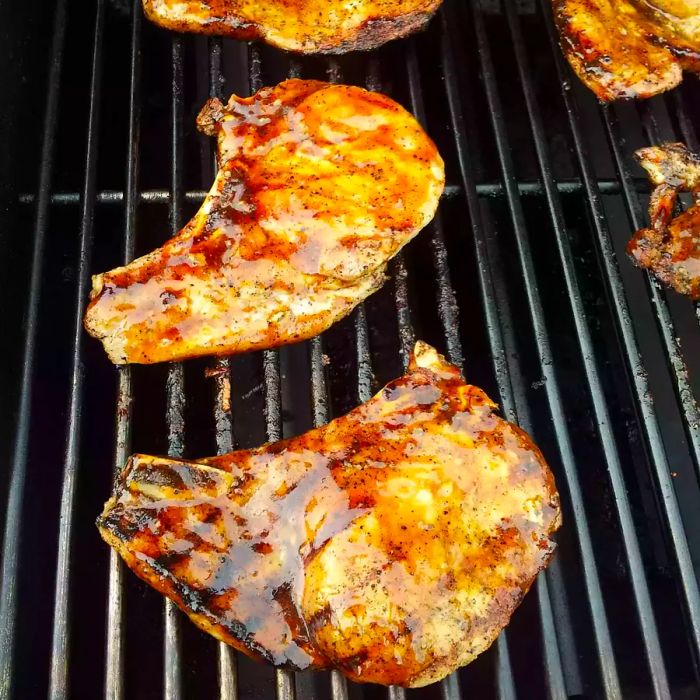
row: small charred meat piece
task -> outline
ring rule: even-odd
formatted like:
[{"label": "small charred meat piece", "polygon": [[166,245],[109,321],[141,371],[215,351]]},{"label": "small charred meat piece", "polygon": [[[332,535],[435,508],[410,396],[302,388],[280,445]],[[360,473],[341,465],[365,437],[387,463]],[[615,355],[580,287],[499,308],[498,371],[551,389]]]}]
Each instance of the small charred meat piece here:
[{"label": "small charred meat piece", "polygon": [[218,139],[219,170],[208,196],[190,222],[161,248],[126,265],[95,277],[84,325],[90,334],[101,340],[113,363],[152,363],[205,355],[223,355],[278,346],[315,336],[340,319],[384,283],[388,261],[432,219],[444,186],[444,165],[435,146],[412,115],[388,97],[359,88],[314,81],[288,80],[273,88],[266,88],[249,98],[232,97],[227,105],[211,99],[198,116],[198,128]]},{"label": "small charred meat piece", "polygon": [[[655,186],[650,199],[650,228],[642,229],[635,234],[628,246],[628,251],[639,265],[650,270],[662,282],[695,300],[700,299],[700,157],[689,151],[682,143],[672,143],[642,149],[636,152],[636,158],[649,175],[651,181]],[[695,202],[688,210],[673,218],[678,192],[691,192],[695,198]]]},{"label": "small charred meat piece", "polygon": [[560,42],[567,58],[580,79],[603,101],[611,101],[622,98],[647,98],[677,86],[681,82],[683,70],[700,72],[700,0],[553,0],[554,13],[560,36]]},{"label": "small charred meat piece", "polygon": [[524,432],[496,415],[494,403],[478,388],[465,383],[458,370],[427,345],[417,343],[407,374],[391,383],[369,401],[328,425],[289,440],[198,462],[135,455],[129,460],[98,522],[100,533],[136,574],[173,601],[201,628],[252,657],[292,669],[337,668],[352,680],[415,687],[434,682],[473,660],[492,644],[555,549],[551,536],[560,524],[559,499],[551,472],[538,449]]},{"label": "small charred meat piece", "polygon": [[338,54],[356,50],[370,50],[394,39],[404,37],[422,28],[430,20],[442,0],[354,0],[350,2],[334,2],[330,0],[206,0],[143,0],[145,15],[157,24],[175,31],[223,35],[246,40],[260,38],[272,45],[291,52]]}]

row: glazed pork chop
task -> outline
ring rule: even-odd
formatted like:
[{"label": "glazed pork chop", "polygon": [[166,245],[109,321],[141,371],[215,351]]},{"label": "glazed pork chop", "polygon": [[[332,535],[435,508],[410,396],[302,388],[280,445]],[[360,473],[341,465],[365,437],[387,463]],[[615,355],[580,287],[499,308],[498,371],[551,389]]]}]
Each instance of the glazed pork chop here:
[{"label": "glazed pork chop", "polygon": [[343,3],[329,0],[269,0],[262,2],[251,0],[142,0],[147,18],[162,26],[177,31],[225,35],[241,39],[260,38],[272,45],[288,51],[304,53],[343,53],[354,50],[371,50],[391,40],[407,36],[423,27],[441,4],[441,0],[355,0]]},{"label": "glazed pork chop", "polygon": [[[654,187],[650,201],[650,227],[636,232],[628,246],[628,251],[638,265],[648,269],[660,280],[677,291],[695,300],[700,300],[700,156],[691,152],[683,143],[669,143],[638,150],[634,155],[647,172]],[[676,203],[679,192],[688,192],[694,195],[696,202],[684,212],[674,217]]]},{"label": "glazed pork chop", "polygon": [[209,194],[191,221],[161,248],[115,270],[95,276],[84,325],[90,334],[100,339],[113,363],[151,363],[205,355],[222,355],[277,346],[315,336],[343,317],[385,282],[387,262],[432,219],[444,186],[444,166],[437,149],[414,118],[390,98],[356,87],[291,79],[273,88],[266,88],[249,98],[232,97],[226,105],[211,99],[197,117],[200,130],[218,138],[219,171]]},{"label": "glazed pork chop", "polygon": [[481,389],[465,383],[458,370],[429,346],[418,342],[406,375],[392,382],[365,404],[329,424],[289,440],[198,462],[135,455],[129,460],[98,522],[100,533],[135,573],[178,604],[200,628],[253,657],[292,669],[336,668],[355,681],[417,687],[433,682],[471,661],[492,644],[555,549],[551,536],[560,524],[559,499],[551,473],[539,450],[522,430],[498,417],[495,405]]},{"label": "glazed pork chop", "polygon": [[681,82],[683,70],[700,72],[700,0],[553,0],[555,19],[559,29],[562,48],[577,75],[602,101],[611,101],[622,98],[647,98],[676,86]]}]

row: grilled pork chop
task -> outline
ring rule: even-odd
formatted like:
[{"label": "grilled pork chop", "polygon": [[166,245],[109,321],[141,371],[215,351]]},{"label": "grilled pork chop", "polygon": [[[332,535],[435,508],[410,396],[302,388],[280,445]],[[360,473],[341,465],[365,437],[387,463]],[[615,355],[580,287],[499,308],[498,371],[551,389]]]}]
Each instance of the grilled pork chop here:
[{"label": "grilled pork chop", "polygon": [[295,669],[336,667],[353,680],[416,687],[436,681],[473,659],[491,645],[555,550],[551,536],[560,524],[559,500],[551,472],[538,449],[524,432],[497,416],[494,403],[479,388],[465,384],[458,370],[427,345],[417,343],[407,374],[389,384],[371,400],[326,426],[289,440],[198,462],[135,455],[129,460],[97,524],[101,534],[135,573],[178,604],[204,630],[253,657]]},{"label": "grilled pork chop", "polygon": [[150,363],[211,354],[219,355],[271,347],[308,338],[325,330],[383,284],[388,261],[432,219],[444,186],[444,166],[437,149],[413,117],[388,97],[359,88],[314,81],[289,80],[273,88],[266,88],[249,98],[232,97],[227,105],[211,99],[198,116],[199,129],[218,138],[219,169],[211,191],[191,221],[161,248],[124,266],[95,277],[84,325],[90,334],[100,339],[113,363]]},{"label": "grilled pork chop", "polygon": [[700,0],[552,0],[563,50],[577,75],[603,102],[623,98],[646,98],[672,88],[681,82],[683,69],[700,73]]},{"label": "grilled pork chop", "polygon": [[142,0],[147,18],[171,30],[225,35],[241,39],[260,38],[272,45],[289,51],[305,53],[344,53],[349,51],[373,49],[391,40],[406,36],[422,28],[430,19],[442,0],[355,0],[343,3],[326,0],[268,0],[261,2],[254,0]]},{"label": "grilled pork chop", "polygon": [[[635,234],[628,245],[628,251],[639,265],[652,271],[656,277],[680,293],[685,294],[696,300],[700,299],[700,156],[691,152],[681,143],[671,143],[642,149],[636,152],[636,158],[648,173],[654,187],[650,201],[650,215],[651,227],[642,229]],[[674,210],[679,192],[692,192],[696,203],[674,219]]]}]

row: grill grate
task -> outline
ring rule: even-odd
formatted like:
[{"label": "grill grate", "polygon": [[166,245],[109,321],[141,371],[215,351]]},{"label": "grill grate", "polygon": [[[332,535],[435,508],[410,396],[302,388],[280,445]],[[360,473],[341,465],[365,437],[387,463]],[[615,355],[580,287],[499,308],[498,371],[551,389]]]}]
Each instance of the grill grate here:
[{"label": "grill grate", "polygon": [[[13,430],[14,452],[8,456],[0,609],[0,697],[194,697],[303,699],[587,697],[697,697],[700,653],[700,487],[700,307],[667,292],[623,258],[629,232],[642,226],[649,186],[629,157],[642,144],[676,138],[698,147],[692,116],[700,113],[700,87],[690,77],[680,90],[642,104],[599,106],[571,75],[558,49],[548,1],[446,3],[425,34],[359,56],[291,58],[265,46],[162,32],[141,19],[140,1],[98,0],[93,10],[57,0],[40,125],[32,115],[7,138],[30,138],[32,128],[42,130],[38,175],[20,166],[10,210],[14,230],[32,230],[29,244],[2,239],[3,258],[17,260],[7,271],[8,290],[25,290],[22,371],[15,377],[7,366],[3,378],[18,408],[2,430]],[[404,369],[416,336],[430,341],[501,402],[504,414],[535,435],[555,471],[566,517],[557,557],[491,650],[439,686],[414,691],[350,685],[338,674],[274,672],[197,632],[171,604],[132,576],[100,541],[92,523],[111,486],[107,463],[119,469],[132,449],[193,456],[255,445],[306,430],[346,411]],[[193,116],[206,97],[250,93],[291,75],[359,84],[391,95],[409,108],[435,138],[446,160],[448,183],[439,215],[425,232],[391,263],[391,281],[343,322],[306,344],[238,357],[114,371],[80,326],[90,275],[160,245],[165,230],[176,231],[201,201],[213,175],[213,147],[193,131]]]}]

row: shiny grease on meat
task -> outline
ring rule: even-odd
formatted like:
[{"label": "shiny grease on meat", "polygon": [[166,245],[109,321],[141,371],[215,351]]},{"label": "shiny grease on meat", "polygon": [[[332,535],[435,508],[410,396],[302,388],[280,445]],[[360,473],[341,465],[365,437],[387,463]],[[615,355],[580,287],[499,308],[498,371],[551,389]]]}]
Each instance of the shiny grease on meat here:
[{"label": "shiny grease on meat", "polygon": [[623,98],[647,98],[676,86],[681,82],[683,70],[700,72],[700,0],[553,0],[554,15],[559,31],[562,48],[577,75],[602,101],[610,101]]},{"label": "shiny grease on meat", "polygon": [[356,87],[290,79],[273,88],[265,88],[249,98],[231,97],[227,105],[211,99],[198,116],[199,129],[218,138],[219,169],[214,184],[198,212],[176,236],[157,250],[115,270],[95,276],[85,323],[87,331],[101,340],[113,363],[152,363],[205,355],[223,355],[278,346],[315,336],[346,315],[385,282],[387,262],[432,219],[444,186],[444,166],[436,147],[412,115],[388,97]]},{"label": "shiny grease on meat", "polygon": [[479,388],[465,384],[458,370],[428,345],[417,343],[407,374],[392,382],[368,402],[323,427],[281,442],[196,462],[136,455],[129,460],[97,524],[103,537],[139,576],[176,602],[201,628],[253,657],[291,668],[338,668],[352,680],[415,687],[434,682],[471,661],[491,645],[555,550],[551,536],[560,524],[559,499],[551,472],[538,449],[524,432],[497,416],[494,403]]},{"label": "shiny grease on meat", "polygon": [[272,45],[291,52],[337,54],[355,50],[370,50],[394,39],[404,37],[422,28],[430,19],[443,0],[354,0],[350,3],[341,3],[330,0],[268,0],[261,2],[254,0],[143,0],[144,10],[148,18],[154,22],[171,30],[223,35],[246,40],[260,38]]},{"label": "shiny grease on meat", "polygon": [[[654,187],[650,200],[650,226],[635,233],[628,246],[628,251],[638,265],[651,271],[658,279],[678,292],[696,300],[700,299],[700,156],[691,152],[683,143],[670,143],[638,150],[634,155],[647,172]],[[674,212],[679,192],[691,192],[696,202],[684,212],[674,217]]]}]

